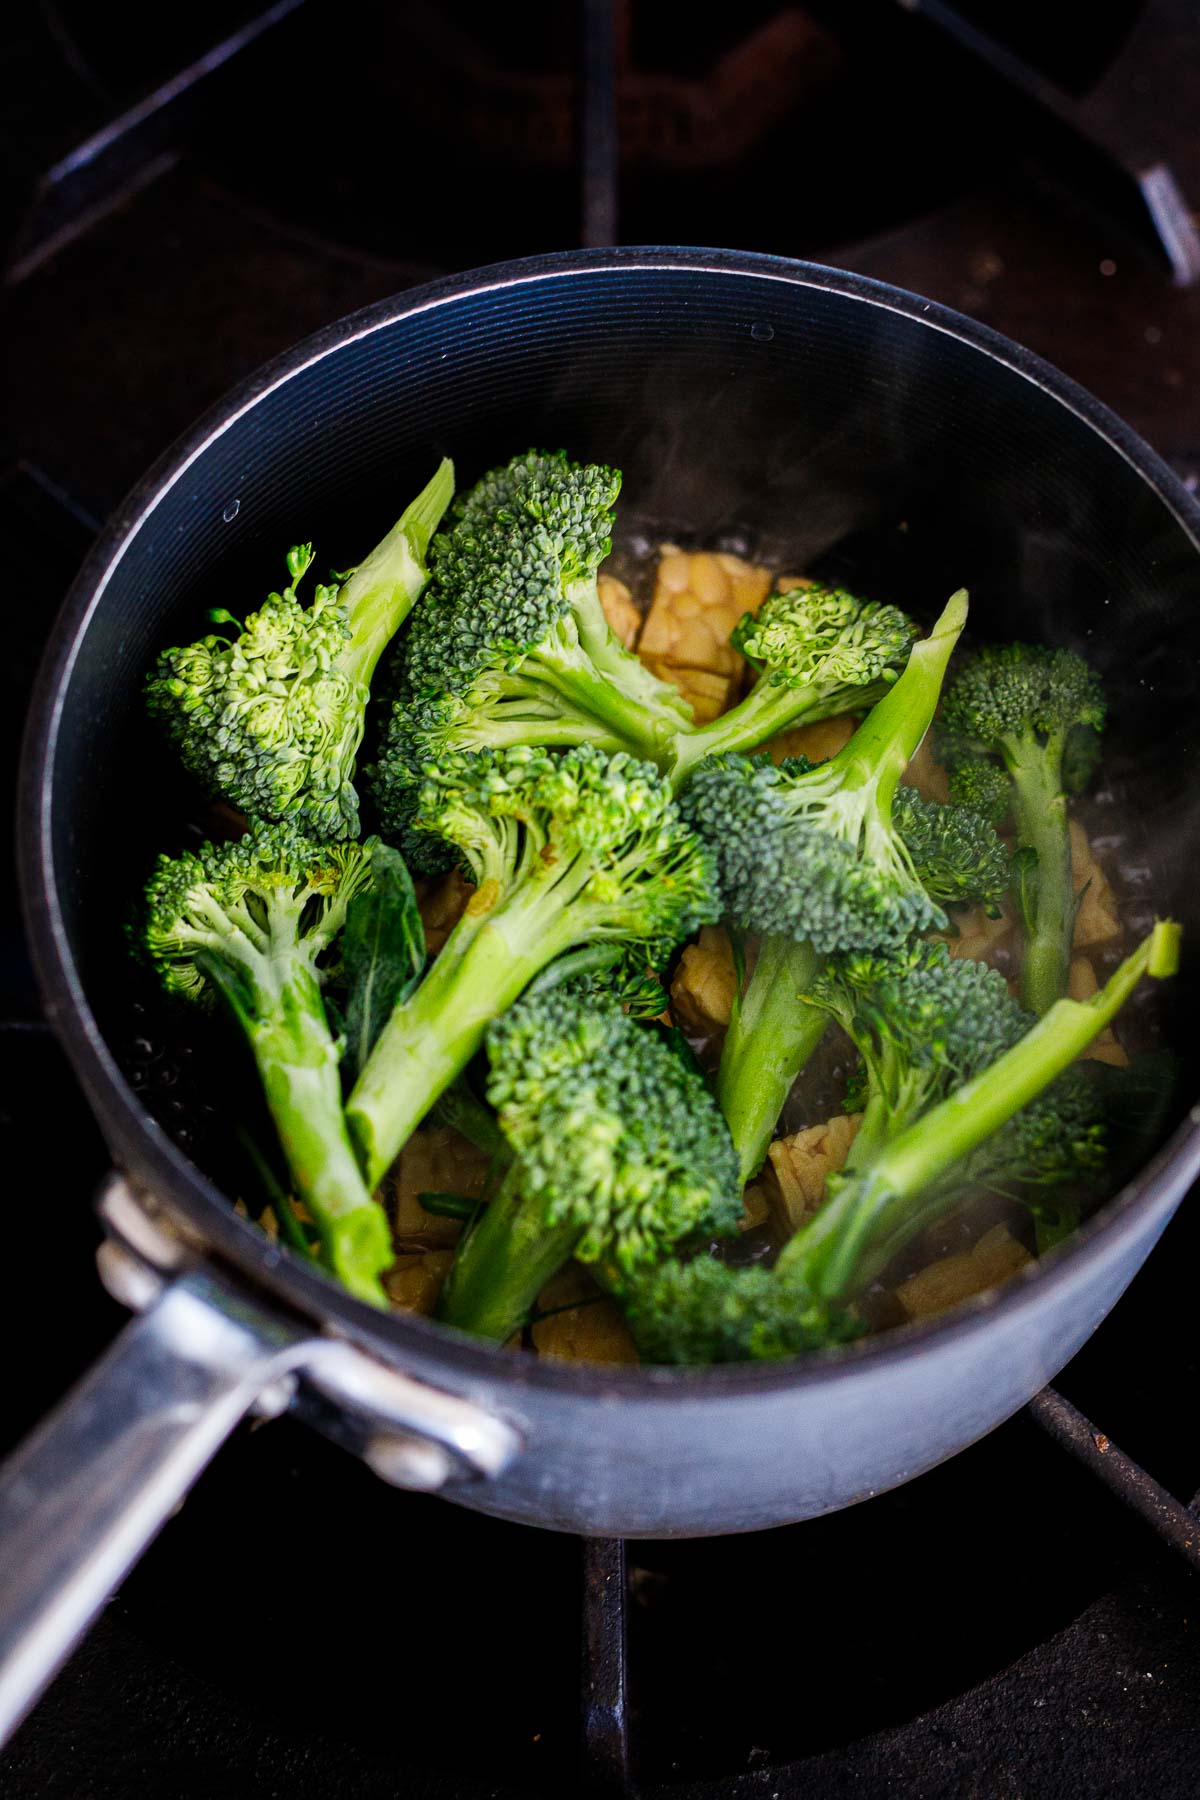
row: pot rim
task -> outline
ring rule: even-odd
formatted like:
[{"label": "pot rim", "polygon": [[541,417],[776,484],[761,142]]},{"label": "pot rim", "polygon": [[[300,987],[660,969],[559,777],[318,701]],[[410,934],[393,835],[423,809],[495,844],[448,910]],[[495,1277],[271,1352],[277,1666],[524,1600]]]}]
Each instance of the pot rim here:
[{"label": "pot rim", "polygon": [[644,246],[557,252],[485,266],[402,291],[320,329],[237,384],[153,464],[109,520],[73,583],[48,639],[28,713],[17,796],[21,902],[46,1011],[115,1153],[147,1172],[155,1198],[199,1233],[208,1249],[293,1310],[321,1321],[397,1363],[450,1370],[465,1378],[579,1397],[581,1402],[619,1395],[643,1398],[762,1393],[846,1378],[865,1366],[917,1356],[931,1343],[970,1338],[989,1318],[1030,1308],[1100,1260],[1152,1210],[1167,1210],[1200,1172],[1200,1104],[1194,1105],[1164,1147],[1063,1246],[995,1290],[964,1303],[947,1314],[790,1362],[690,1367],[591,1365],[511,1353],[425,1319],[381,1311],[355,1298],[259,1233],[141,1107],[98,1029],[68,944],[58,895],[52,846],[53,768],[65,690],[86,632],[120,559],[165,496],[209,445],[279,386],[347,345],[411,316],[504,288],[569,277],[598,278],[635,268],[753,277],[840,294],[851,301],[894,312],[960,341],[1052,396],[1131,465],[1200,552],[1200,506],[1162,459],[1102,403],[1048,363],[990,328],[937,303],[883,282],[827,266],[758,253],[705,248]]}]

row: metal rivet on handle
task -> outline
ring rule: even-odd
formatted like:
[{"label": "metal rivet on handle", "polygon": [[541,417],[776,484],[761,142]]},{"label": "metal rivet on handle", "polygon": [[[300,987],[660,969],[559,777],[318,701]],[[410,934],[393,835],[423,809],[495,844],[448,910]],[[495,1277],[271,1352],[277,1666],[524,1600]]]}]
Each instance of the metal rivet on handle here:
[{"label": "metal rivet on handle", "polygon": [[363,1451],[363,1459],[379,1477],[391,1485],[415,1491],[436,1491],[445,1485],[455,1471],[455,1461],[449,1452],[431,1441],[418,1438],[381,1433],[369,1440]]}]

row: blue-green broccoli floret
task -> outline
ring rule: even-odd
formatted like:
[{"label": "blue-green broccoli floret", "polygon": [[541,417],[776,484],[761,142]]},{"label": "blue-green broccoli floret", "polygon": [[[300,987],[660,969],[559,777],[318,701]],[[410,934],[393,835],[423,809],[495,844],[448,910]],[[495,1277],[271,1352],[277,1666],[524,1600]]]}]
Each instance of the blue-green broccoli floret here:
[{"label": "blue-green broccoli floret", "polygon": [[823,764],[788,758],[776,765],[765,755],[712,757],[697,770],[681,801],[686,816],[716,851],[725,913],[737,928],[807,941],[822,955],[845,950],[880,949],[902,943],[915,932],[945,926],[946,917],[925,891],[892,814],[900,778],[931,722],[947,663],[967,618],[967,598],[961,591],[951,599],[929,637],[915,645],[904,672],[837,755]]},{"label": "blue-green broccoli floret", "polygon": [[371,885],[375,838],[362,843],[327,843],[302,834],[289,824],[255,824],[241,840],[160,859],[146,889],[144,911],[134,937],[169,993],[206,1005],[221,997],[250,1044],[293,1181],[319,1232],[322,1261],[354,1294],[381,1303],[378,1276],[393,1258],[385,1214],[365,1185],[343,1119],[338,1046],[328,1024],[321,992],[323,963],[342,930],[351,901]]},{"label": "blue-green broccoli floret", "polygon": [[312,545],[293,546],[287,556],[288,584],[240,622],[224,607],[213,612],[212,619],[233,629],[161,653],[146,686],[149,708],[179,748],[186,767],[208,792],[223,796],[253,817],[290,820],[322,838],[358,835],[358,800],[353,780],[372,677],[381,654],[421,592],[426,580],[425,553],[453,491],[453,464],[444,460],[435,476],[365,562],[332,584],[317,584],[310,606],[303,606],[296,589],[313,562]]},{"label": "blue-green broccoli floret", "polygon": [[1161,921],[1097,994],[1085,1002],[1058,1000],[1040,1020],[1021,1012],[993,972],[972,963],[951,961],[940,946],[922,946],[888,958],[848,959],[833,967],[813,998],[831,1007],[849,1031],[867,1066],[867,1109],[844,1170],[829,1179],[827,1202],[785,1246],[774,1269],[747,1271],[710,1262],[694,1275],[665,1267],[630,1283],[624,1295],[630,1322],[645,1354],[655,1360],[686,1362],[783,1356],[843,1341],[859,1328],[854,1302],[913,1238],[981,1189],[1016,1195],[1038,1207],[1062,1185],[1096,1173],[1104,1157],[1104,1129],[1096,1091],[1073,1063],[1112,1021],[1143,975],[1166,978],[1178,968],[1179,927]]},{"label": "blue-green broccoli floret", "polygon": [[726,1126],[699,1072],[688,1068],[660,1036],[634,1022],[613,1000],[558,988],[523,1000],[489,1027],[489,1098],[514,1157],[498,1193],[461,1244],[440,1300],[438,1317],[462,1329],[504,1341],[519,1327],[546,1281],[572,1257],[593,1266],[604,1283],[620,1286],[655,1264],[683,1240],[734,1229],[741,1207],[736,1161]]},{"label": "blue-green broccoli floret", "polygon": [[865,1111],[854,1153],[855,1161],[868,1157],[873,1140],[892,1136],[939,1098],[972,1079],[1021,1038],[1034,1020],[1012,998],[1003,974],[974,958],[951,958],[944,943],[920,940],[888,953],[838,956],[826,962],[807,999],[834,1018],[858,1050],[866,1075]]},{"label": "blue-green broccoli floret", "polygon": [[1008,777],[1016,828],[1025,954],[1021,978],[1022,998],[1038,1014],[1066,991],[1075,914],[1066,793],[1094,767],[1097,736],[1105,724],[1105,698],[1098,675],[1076,653],[1020,643],[984,648],[949,682],[943,704],[939,753],[951,771],[952,795],[962,797],[967,766],[982,760],[999,768]]},{"label": "blue-green broccoli floret", "polygon": [[822,954],[863,946],[880,947],[902,942],[915,932],[945,927],[946,917],[921,884],[910,852],[890,816],[890,796],[880,800],[874,787],[846,785],[844,754],[814,767],[790,757],[775,765],[765,754],[749,758],[737,755],[712,759],[698,770],[682,799],[685,814],[700,834],[717,849],[721,887],[729,919],[739,929],[806,939]]},{"label": "blue-green broccoli floret", "polygon": [[415,814],[416,825],[456,847],[477,888],[423,983],[386,1025],[347,1105],[370,1181],[377,1181],[426,1111],[478,1050],[490,1020],[507,1009],[541,970],[568,951],[596,944],[674,945],[719,911],[712,853],[682,820],[666,782],[652,765],[585,745],[557,755],[536,748],[449,753],[426,767]]},{"label": "blue-green broccoli floret", "polygon": [[980,906],[988,916],[997,917],[1012,881],[1011,855],[987,816],[967,805],[945,805],[923,799],[911,786],[899,786],[893,805],[893,823],[908,850],[925,893],[942,908]]}]

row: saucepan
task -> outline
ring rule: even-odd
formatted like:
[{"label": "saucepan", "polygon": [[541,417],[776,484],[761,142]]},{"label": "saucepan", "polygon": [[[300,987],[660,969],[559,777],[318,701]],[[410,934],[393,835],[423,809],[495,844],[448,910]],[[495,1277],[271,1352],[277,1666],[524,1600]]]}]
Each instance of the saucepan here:
[{"label": "saucepan", "polygon": [[[176,446],[131,494],[92,552],[55,627],[32,707],[22,778],[20,827],[25,907],[46,1006],[111,1148],[114,1170],[102,1193],[102,1274],[138,1314],[94,1371],[15,1457],[0,1482],[0,1717],[11,1726],[239,1419],[295,1408],[398,1485],[438,1490],[462,1505],[565,1532],[657,1537],[750,1531],[840,1508],[915,1476],[991,1430],[1050,1380],[1095,1328],[1141,1265],[1200,1166],[1196,1071],[1187,1060],[1200,934],[1200,819],[1188,797],[1199,731],[1200,509],[1164,464],[1105,408],[1021,348],[924,299],[830,269],[740,252],[646,248],[545,256],[434,282],[333,325],[244,382]],[[1112,709],[1105,777],[1131,796],[1153,908],[1180,916],[1193,951],[1157,1005],[1178,1057],[1180,1100],[1134,1175],[1063,1250],[949,1316],[799,1363],[687,1370],[569,1365],[511,1353],[358,1302],[237,1215],[214,1167],[200,1165],[137,1097],[124,1053],[130,977],[122,913],[159,837],[177,772],[144,716],[141,681],[157,648],[192,636],[206,606],[244,607],[277,581],[280,550],[311,537],[335,567],[450,453],[464,481],[530,443],[622,466],[622,529],[727,547],[784,546],[794,567],[822,558],[861,591],[906,603],[927,619],[956,586],[968,586],[978,635],[1028,636],[1085,650],[1108,677]],[[44,1194],[47,1209],[85,1198]]]}]

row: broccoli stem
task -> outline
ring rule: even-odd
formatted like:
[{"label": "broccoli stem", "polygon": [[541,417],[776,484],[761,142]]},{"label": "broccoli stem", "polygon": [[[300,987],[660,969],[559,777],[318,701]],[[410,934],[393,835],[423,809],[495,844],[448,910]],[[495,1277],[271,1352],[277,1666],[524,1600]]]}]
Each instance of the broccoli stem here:
[{"label": "broccoli stem", "polygon": [[573,584],[568,591],[582,647],[597,670],[613,678],[631,698],[648,708],[674,730],[691,726],[692,706],[675,687],[659,678],[622,644],[611,627],[600,603],[597,579],[593,576],[586,581]]},{"label": "broccoli stem", "polygon": [[455,927],[424,981],[409,1000],[396,1008],[380,1036],[347,1103],[346,1118],[370,1187],[376,1186],[416,1126],[481,1047],[488,1023],[514,1003],[530,980],[563,946],[540,919],[532,931],[522,929],[526,909],[511,905],[486,923],[468,911]]},{"label": "broccoli stem", "polygon": [[1161,920],[1095,995],[1083,1003],[1060,998],[1015,1046],[885,1145],[860,1172],[847,1176],[817,1215],[784,1247],[777,1267],[800,1276],[807,1290],[824,1302],[846,1301],[878,1275],[906,1242],[944,1211],[948,1196],[956,1203],[961,1193],[955,1184],[939,1188],[939,1179],[976,1149],[1070,1065],[1115,1017],[1143,975],[1164,979],[1178,967],[1179,926]]},{"label": "broccoli stem", "polygon": [[270,982],[271,1004],[245,1023],[267,1102],[298,1193],[316,1224],[321,1241],[321,1261],[359,1298],[382,1305],[378,1276],[393,1260],[387,1216],[365,1186],[343,1116],[337,1046],[328,1028],[316,972],[293,961]]},{"label": "broccoli stem", "polygon": [[[811,984],[819,960],[811,945],[772,933],[762,940],[757,964],[730,1022],[717,1079],[717,1094],[738,1152],[742,1181],[760,1167],[777,1120],[793,1081],[823,1035],[828,1016],[800,1001],[799,994]],[[926,732],[937,705],[944,672],[967,617],[967,594],[960,589],[948,602],[929,636],[915,644],[903,673],[877,704],[830,766],[837,771],[839,791],[848,795],[870,790],[870,802],[883,820],[889,820],[897,783]]]},{"label": "broccoli stem", "polygon": [[[563,695],[576,715],[597,721],[612,733],[611,745],[634,752],[662,766],[667,760],[672,742],[684,723],[679,710],[664,703],[660,695],[645,693],[639,675],[661,687],[632,655],[620,667],[598,668],[581,648],[554,656],[547,646],[540,647],[523,665],[521,675],[532,673],[535,668]],[[591,740],[603,748],[611,747],[592,726]]]},{"label": "broccoli stem", "polygon": [[835,761],[845,790],[872,786],[880,812],[889,817],[898,782],[923,739],[937,707],[945,671],[967,618],[967,593],[960,589],[950,598],[929,635],[915,644],[903,673],[876,704]]},{"label": "broccoli stem", "polygon": [[1041,746],[1031,732],[1025,739],[1004,746],[1004,760],[1013,784],[1013,802],[1018,848],[1031,850],[1036,860],[1032,874],[1022,886],[1022,910],[1027,942],[1021,977],[1021,1002],[1034,1013],[1043,1014],[1067,989],[1075,911],[1066,797],[1062,785],[1063,738],[1058,735]]},{"label": "broccoli stem", "polygon": [[807,942],[796,942],[783,933],[763,936],[754,970],[729,1022],[716,1081],[716,1097],[726,1120],[739,1160],[739,1181],[743,1184],[761,1167],[788,1093],[827,1028],[828,1015],[799,998],[811,985],[820,962],[817,953]]},{"label": "broccoli stem", "polygon": [[425,561],[429,543],[454,493],[454,465],[444,458],[432,479],[407,508],[390,532],[344,582],[339,591],[339,602],[347,611],[352,636],[337,662],[342,671],[364,688],[368,688],[380,657],[419,597],[427,580]]},{"label": "broccoli stem", "polygon": [[513,1165],[495,1197],[461,1243],[440,1297],[436,1316],[443,1322],[480,1336],[505,1342],[526,1318],[542,1288],[571,1255],[581,1231],[574,1221],[548,1228],[540,1207],[528,1204],[522,1192],[520,1165]]},{"label": "broccoli stem", "polygon": [[831,694],[827,689],[795,687],[772,682],[765,674],[743,701],[707,725],[682,732],[676,740],[668,772],[675,790],[680,791],[701,761],[709,755],[752,751],[782,730],[820,721],[849,710],[862,711],[872,706],[889,691],[883,682],[859,689],[839,689]]},{"label": "broccoli stem", "polygon": [[464,1077],[458,1077],[442,1094],[437,1104],[437,1118],[439,1122],[456,1130],[478,1149],[495,1161],[500,1158],[505,1164],[511,1160],[512,1152],[493,1111],[471,1092]]}]

